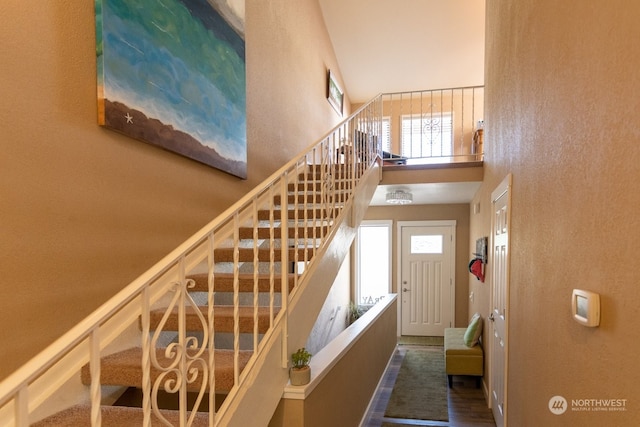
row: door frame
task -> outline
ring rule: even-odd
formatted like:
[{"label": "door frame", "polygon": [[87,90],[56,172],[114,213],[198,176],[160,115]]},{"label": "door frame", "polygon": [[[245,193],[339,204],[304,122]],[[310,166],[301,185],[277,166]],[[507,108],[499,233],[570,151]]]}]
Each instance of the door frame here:
[{"label": "door frame", "polygon": [[[512,175],[510,172],[495,189],[491,192],[491,236],[490,247],[493,253],[496,230],[495,207],[495,202],[502,197],[506,197],[506,205],[507,209],[506,214],[507,246],[508,248],[505,263],[506,270],[505,275],[504,303],[505,307],[504,326],[504,334],[503,338],[504,342],[503,373],[503,409],[502,418],[503,422],[502,427],[507,427],[508,402],[507,393],[508,386],[509,334],[510,300],[509,299],[510,290],[511,220],[512,198]],[[496,362],[495,356],[492,351],[489,356],[488,397],[488,406],[493,410],[493,401],[491,393],[494,387],[494,371]],[[493,307],[494,295],[496,291],[493,278],[494,272],[492,267],[490,290],[490,309],[493,314]],[[493,333],[489,333],[490,343],[489,348],[493,349],[495,337]]]},{"label": "door frame", "polygon": [[[402,231],[403,227],[450,227],[452,239],[451,246],[451,276],[452,285],[451,290],[452,294],[451,303],[451,308],[452,322],[455,327],[455,313],[456,279],[455,275],[456,269],[456,234],[457,220],[422,220],[420,221],[397,221],[396,228],[397,241],[396,252],[396,293],[401,299],[400,292],[402,280]],[[397,337],[401,336],[402,328],[402,304],[399,302],[397,313]]]}]

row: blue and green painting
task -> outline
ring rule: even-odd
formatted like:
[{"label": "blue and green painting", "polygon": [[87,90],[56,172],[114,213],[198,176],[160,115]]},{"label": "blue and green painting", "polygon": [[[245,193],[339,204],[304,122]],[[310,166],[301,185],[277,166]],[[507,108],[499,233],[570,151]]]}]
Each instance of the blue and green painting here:
[{"label": "blue and green painting", "polygon": [[96,0],[98,95],[99,124],[127,135],[179,154],[242,178],[247,174],[245,46],[243,30],[236,24],[232,26],[222,15],[229,16],[229,8],[214,7],[216,1],[198,0]]}]

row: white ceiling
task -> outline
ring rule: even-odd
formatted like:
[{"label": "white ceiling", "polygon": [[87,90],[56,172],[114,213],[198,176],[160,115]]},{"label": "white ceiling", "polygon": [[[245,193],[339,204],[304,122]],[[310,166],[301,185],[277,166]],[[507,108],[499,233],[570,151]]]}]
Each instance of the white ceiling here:
[{"label": "white ceiling", "polygon": [[473,198],[480,186],[481,182],[456,182],[454,183],[411,184],[397,185],[379,185],[370,203],[373,206],[378,206],[387,205],[386,200],[386,196],[387,192],[397,190],[405,190],[411,192],[413,196],[413,204],[446,204],[469,203]]},{"label": "white ceiling", "polygon": [[484,84],[484,36],[485,0],[319,0],[329,34],[339,63],[343,86],[352,103],[366,102],[379,93],[470,86]]},{"label": "white ceiling", "polygon": [[[343,87],[352,103],[366,102],[379,93],[484,85],[484,42],[485,0],[319,0],[326,24],[340,68]],[[467,183],[414,184],[401,186],[412,191],[415,204],[469,203],[481,184],[477,182]],[[386,192],[399,186],[379,186],[371,205],[384,205]]]}]

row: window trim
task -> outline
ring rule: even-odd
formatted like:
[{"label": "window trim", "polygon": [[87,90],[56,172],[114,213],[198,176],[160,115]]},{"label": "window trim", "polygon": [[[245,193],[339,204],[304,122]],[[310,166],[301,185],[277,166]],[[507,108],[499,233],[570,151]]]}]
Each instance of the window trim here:
[{"label": "window trim", "polygon": [[392,282],[392,260],[393,244],[392,240],[393,236],[393,220],[363,220],[358,228],[357,235],[355,240],[354,251],[355,264],[354,273],[354,302],[359,306],[363,306],[361,299],[361,288],[360,283],[361,279],[360,240],[360,231],[361,227],[386,227],[388,236],[388,285],[387,292],[391,294]]}]

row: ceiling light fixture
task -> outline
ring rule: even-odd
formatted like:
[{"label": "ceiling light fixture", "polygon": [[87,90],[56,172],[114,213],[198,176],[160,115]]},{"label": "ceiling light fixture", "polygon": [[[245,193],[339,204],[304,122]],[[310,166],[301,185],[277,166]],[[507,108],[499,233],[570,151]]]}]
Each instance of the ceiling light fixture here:
[{"label": "ceiling light fixture", "polygon": [[392,204],[396,204],[400,205],[409,204],[413,202],[413,197],[411,192],[404,190],[395,190],[387,193],[386,196],[386,203]]}]

